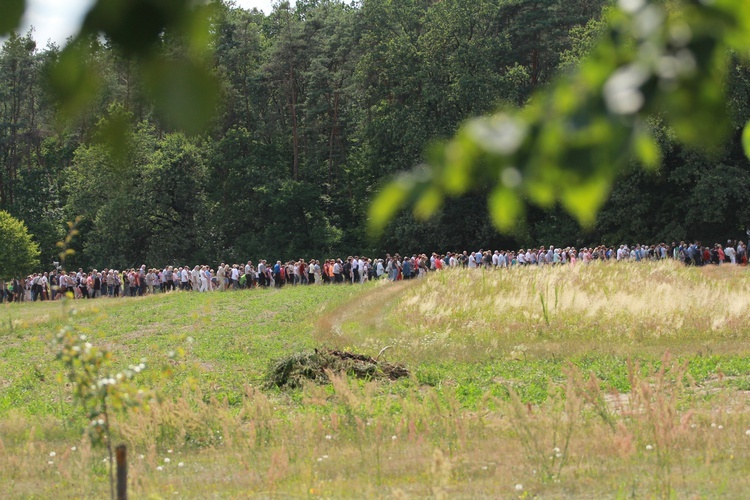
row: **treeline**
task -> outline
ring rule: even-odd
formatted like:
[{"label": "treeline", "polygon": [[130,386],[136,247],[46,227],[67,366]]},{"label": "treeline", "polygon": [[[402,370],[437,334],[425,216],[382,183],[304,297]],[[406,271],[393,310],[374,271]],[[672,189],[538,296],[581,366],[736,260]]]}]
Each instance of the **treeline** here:
[{"label": "treeline", "polygon": [[[740,236],[749,223],[750,167],[742,152],[738,129],[750,114],[750,72],[739,64],[727,86],[736,126],[722,151],[692,151],[676,146],[656,119],[664,155],[663,168],[649,174],[637,169],[624,173],[592,232],[584,232],[561,210],[546,212],[530,209],[528,223],[514,236],[497,236],[486,214],[486,192],[448,202],[435,219],[423,223],[403,213],[377,242],[366,235],[366,209],[376,190],[393,174],[422,162],[431,142],[450,137],[464,119],[507,106],[523,106],[535,89],[550,82],[555,74],[577,64],[595,38],[606,0],[365,0],[350,4],[338,1],[312,0],[279,4],[269,15],[221,4],[212,18],[214,71],[221,83],[221,106],[211,128],[199,136],[187,136],[170,128],[151,104],[131,62],[103,40],[91,39],[86,52],[105,79],[94,104],[73,119],[61,119],[57,103],[51,97],[44,78],[61,51],[55,44],[40,48],[31,34],[10,37],[0,51],[0,206],[25,222],[43,249],[42,263],[57,261],[55,243],[64,237],[67,221],[81,217],[71,265],[127,267],[144,263],[165,264],[255,258],[305,258],[358,253],[407,252],[537,244],[609,243],[700,238],[710,241]],[[164,35],[163,52],[179,54],[181,43]]]}]

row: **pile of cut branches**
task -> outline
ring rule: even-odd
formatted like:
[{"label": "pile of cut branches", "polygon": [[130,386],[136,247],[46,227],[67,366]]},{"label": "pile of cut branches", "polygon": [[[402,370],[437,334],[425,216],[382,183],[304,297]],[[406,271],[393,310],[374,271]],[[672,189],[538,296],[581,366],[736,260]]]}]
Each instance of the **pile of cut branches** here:
[{"label": "pile of cut branches", "polygon": [[376,379],[385,379],[394,380],[410,375],[408,370],[404,365],[390,363],[360,354],[329,349],[316,350],[294,354],[280,360],[273,365],[267,377],[266,387],[293,388],[300,387],[306,380],[321,384],[329,383],[328,371],[338,374],[346,374],[353,377],[371,380]]}]

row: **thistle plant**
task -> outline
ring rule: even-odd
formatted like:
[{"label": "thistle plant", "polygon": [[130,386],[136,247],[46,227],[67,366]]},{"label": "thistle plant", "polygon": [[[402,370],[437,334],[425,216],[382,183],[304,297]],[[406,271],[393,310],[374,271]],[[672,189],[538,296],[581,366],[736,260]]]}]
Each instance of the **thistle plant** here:
[{"label": "thistle plant", "polygon": [[74,398],[82,407],[88,420],[88,434],[93,445],[106,444],[109,456],[109,474],[111,495],[114,499],[113,456],[111,429],[111,416],[113,411],[122,412],[142,406],[148,401],[148,393],[136,387],[131,380],[146,367],[144,360],[117,373],[113,373],[111,352],[94,346],[73,322],[77,312],[74,308],[69,314],[71,319],[68,324],[61,328],[55,337],[54,342],[57,348],[57,359],[63,363],[67,379],[72,385]]}]

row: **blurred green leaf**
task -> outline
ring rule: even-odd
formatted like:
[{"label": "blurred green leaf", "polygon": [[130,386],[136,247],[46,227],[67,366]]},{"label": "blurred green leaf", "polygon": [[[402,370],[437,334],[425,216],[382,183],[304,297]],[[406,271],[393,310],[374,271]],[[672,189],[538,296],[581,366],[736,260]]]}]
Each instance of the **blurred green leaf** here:
[{"label": "blurred green leaf", "polygon": [[213,21],[212,16],[216,14],[218,10],[218,3],[211,3],[194,7],[190,11],[190,15],[186,15],[181,21],[180,29],[185,36],[186,41],[194,55],[199,55],[207,53],[210,47],[213,36],[212,30],[213,26]]},{"label": "blurred green leaf", "polygon": [[26,7],[25,0],[3,0],[0,6],[0,36],[5,36],[16,30],[19,25],[24,13]]},{"label": "blurred green leaf", "polygon": [[497,229],[503,232],[508,232],[514,229],[517,225],[523,213],[523,207],[520,199],[515,191],[502,187],[497,187],[491,194],[488,201],[490,213],[493,222]]},{"label": "blurred green leaf", "polygon": [[446,191],[453,194],[465,192],[471,185],[472,181],[471,176],[474,169],[473,167],[478,153],[478,149],[475,144],[466,133],[459,133],[456,139],[444,147],[444,156],[442,160],[444,162],[443,183]]},{"label": "blurred green leaf", "polygon": [[414,207],[414,213],[417,218],[424,220],[432,216],[440,207],[442,205],[443,199],[442,193],[435,186],[430,188],[426,189],[417,202]]},{"label": "blurred green leaf", "polygon": [[50,87],[55,98],[60,104],[60,112],[65,119],[70,118],[82,112],[91,101],[96,97],[100,84],[99,78],[82,43],[75,43],[67,46],[60,54],[58,60],[49,70]]},{"label": "blurred green leaf", "polygon": [[103,33],[127,54],[135,54],[144,55],[159,42],[160,37],[167,28],[176,27],[189,12],[188,7],[188,0],[98,0],[89,11],[84,20],[81,30],[82,35],[98,35]]},{"label": "blurred green leaf", "polygon": [[197,134],[203,132],[216,112],[219,96],[219,86],[216,79],[205,65],[190,59],[175,60],[159,58],[155,58],[146,66],[145,76],[151,96],[160,113],[172,124],[190,134]]},{"label": "blurred green leaf", "polygon": [[561,198],[563,205],[570,214],[574,216],[583,227],[590,227],[594,224],[598,210],[605,203],[611,187],[611,179],[601,175],[596,175],[585,179],[582,183],[569,185],[563,190]]},{"label": "blurred green leaf", "polygon": [[370,206],[369,215],[369,225],[370,231],[376,235],[380,235],[387,224],[403,206],[413,183],[407,182],[402,174],[401,180],[389,183],[381,190]]},{"label": "blurred green leaf", "polygon": [[750,160],[750,121],[748,121],[744,128],[742,137],[742,141],[744,149],[746,155]]},{"label": "blurred green leaf", "polygon": [[99,122],[96,137],[97,141],[107,147],[116,167],[121,168],[127,168],[127,157],[131,146],[130,142],[130,123],[133,117],[123,109],[121,105],[113,106],[109,109],[109,116]]},{"label": "blurred green leaf", "polygon": [[[95,51],[103,34],[107,41],[138,68],[146,84],[146,90],[153,100],[158,112],[170,125],[193,135],[204,131],[215,113],[218,103],[218,81],[212,73],[207,57],[211,38],[211,14],[216,11],[216,4],[198,5],[189,0],[97,0],[86,15],[80,32],[73,43],[67,45],[51,68],[49,76],[54,97],[60,103],[63,117],[70,118],[82,113],[97,95],[103,76],[98,72]],[[120,119],[109,122],[106,141],[117,156],[126,150],[125,138],[116,136],[125,132],[125,125]],[[161,55],[168,45],[172,50],[169,57]]]},{"label": "blurred green leaf", "polygon": [[635,154],[637,158],[645,168],[652,169],[652,170],[658,168],[661,162],[661,152],[659,146],[651,135],[644,131],[639,131],[635,136],[633,145]]}]

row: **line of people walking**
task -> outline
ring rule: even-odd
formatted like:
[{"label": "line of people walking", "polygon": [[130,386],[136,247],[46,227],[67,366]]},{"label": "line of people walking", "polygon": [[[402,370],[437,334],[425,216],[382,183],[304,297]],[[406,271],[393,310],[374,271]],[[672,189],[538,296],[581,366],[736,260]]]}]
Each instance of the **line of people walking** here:
[{"label": "line of people walking", "polygon": [[639,261],[673,259],[695,266],[726,263],[748,265],[748,247],[741,241],[730,241],[725,245],[702,246],[700,242],[650,245],[621,245],[617,248],[604,246],[577,249],[570,246],[563,249],[543,246],[515,251],[487,250],[424,254],[403,257],[389,254],[383,259],[372,259],[362,256],[350,256],[345,259],[278,261],[271,263],[261,259],[256,266],[251,260],[244,264],[220,264],[216,270],[207,265],[155,268],[140,267],[121,271],[112,269],[69,272],[61,270],[32,274],[26,278],[0,282],[0,301],[57,300],[69,294],[78,299],[91,299],[101,297],[132,297],[178,290],[200,292],[235,290],[259,287],[281,287],[287,285],[362,283],[369,280],[386,279],[393,281],[423,276],[429,272],[451,267],[480,268],[511,268],[516,266],[588,263],[598,260],[627,261]]}]

